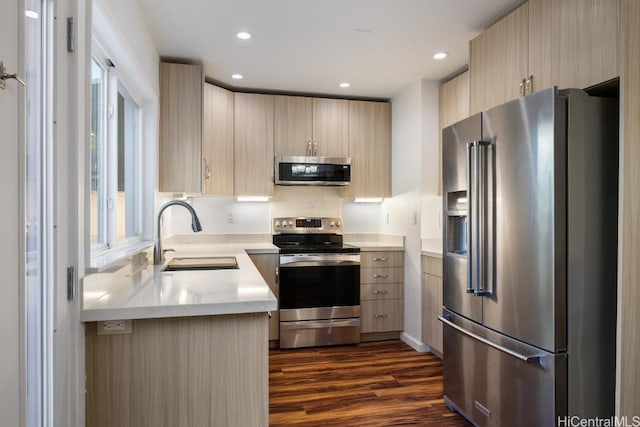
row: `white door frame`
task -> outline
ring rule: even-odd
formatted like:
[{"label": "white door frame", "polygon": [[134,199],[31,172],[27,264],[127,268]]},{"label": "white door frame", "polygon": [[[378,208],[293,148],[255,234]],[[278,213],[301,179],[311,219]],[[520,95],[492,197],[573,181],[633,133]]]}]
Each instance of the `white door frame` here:
[{"label": "white door frame", "polygon": [[[53,136],[55,141],[54,163],[55,185],[54,213],[57,235],[54,250],[56,254],[55,269],[53,368],[53,404],[54,426],[72,426],[81,427],[85,426],[84,369],[84,328],[79,319],[81,304],[81,292],[77,278],[84,276],[84,266],[88,264],[84,257],[84,202],[78,199],[84,184],[85,171],[83,167],[85,158],[84,141],[88,141],[89,118],[88,114],[90,70],[88,60],[91,47],[90,41],[91,1],[77,0],[55,0],[54,64],[55,82],[53,102],[54,124]],[[67,298],[67,267],[75,267],[75,297],[70,302]],[[75,34],[75,44],[73,53],[67,50],[67,23],[69,17],[73,18]]]}]

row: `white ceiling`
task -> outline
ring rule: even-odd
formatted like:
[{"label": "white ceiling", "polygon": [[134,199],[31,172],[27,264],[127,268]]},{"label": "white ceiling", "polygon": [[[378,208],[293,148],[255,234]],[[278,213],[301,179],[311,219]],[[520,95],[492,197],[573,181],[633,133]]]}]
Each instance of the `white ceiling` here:
[{"label": "white ceiling", "polygon": [[[468,63],[468,41],[489,25],[525,0],[225,0],[139,0],[160,57],[181,58],[203,62],[206,78],[237,88],[320,94],[351,97],[391,98],[408,85],[421,79],[440,80],[465,68]],[[239,31],[248,31],[254,36],[249,40],[239,40],[234,35]],[[446,60],[436,61],[431,56],[440,50],[450,53]],[[343,89],[337,85],[344,80],[351,83],[351,88]],[[244,80],[232,80],[232,73],[242,73]]]}]

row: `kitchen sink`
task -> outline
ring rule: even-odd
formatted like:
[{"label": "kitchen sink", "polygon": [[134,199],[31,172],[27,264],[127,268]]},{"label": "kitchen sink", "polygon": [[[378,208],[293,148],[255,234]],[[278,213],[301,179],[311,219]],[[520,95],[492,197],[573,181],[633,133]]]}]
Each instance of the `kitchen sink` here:
[{"label": "kitchen sink", "polygon": [[202,270],[238,269],[237,257],[229,256],[219,256],[217,257],[178,257],[172,258],[163,270],[164,271],[177,271]]}]

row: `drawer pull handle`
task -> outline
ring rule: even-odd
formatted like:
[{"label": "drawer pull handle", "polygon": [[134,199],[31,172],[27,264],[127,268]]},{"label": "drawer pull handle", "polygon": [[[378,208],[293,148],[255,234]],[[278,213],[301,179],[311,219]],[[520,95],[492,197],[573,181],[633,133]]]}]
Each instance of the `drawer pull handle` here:
[{"label": "drawer pull handle", "polygon": [[373,294],[386,294],[389,292],[386,290],[373,290]]},{"label": "drawer pull handle", "polygon": [[376,314],[375,313],[374,318],[378,319],[379,318],[388,318],[389,315],[387,314]]},{"label": "drawer pull handle", "polygon": [[373,261],[378,261],[383,262],[387,261],[387,258],[385,257],[382,257],[378,258],[374,258]]},{"label": "drawer pull handle", "polygon": [[388,274],[384,275],[378,274],[374,274],[373,277],[376,278],[388,278],[389,275]]}]

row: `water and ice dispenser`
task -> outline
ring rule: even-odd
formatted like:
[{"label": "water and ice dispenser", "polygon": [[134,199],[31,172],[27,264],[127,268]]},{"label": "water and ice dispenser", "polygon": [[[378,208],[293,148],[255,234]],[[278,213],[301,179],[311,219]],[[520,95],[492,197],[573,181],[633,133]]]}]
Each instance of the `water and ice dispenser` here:
[{"label": "water and ice dispenser", "polygon": [[455,254],[463,256],[467,256],[467,238],[468,204],[466,191],[457,191],[453,192],[448,192],[446,196],[446,204],[447,208],[446,212],[447,228],[447,242],[446,249],[448,254]]}]

